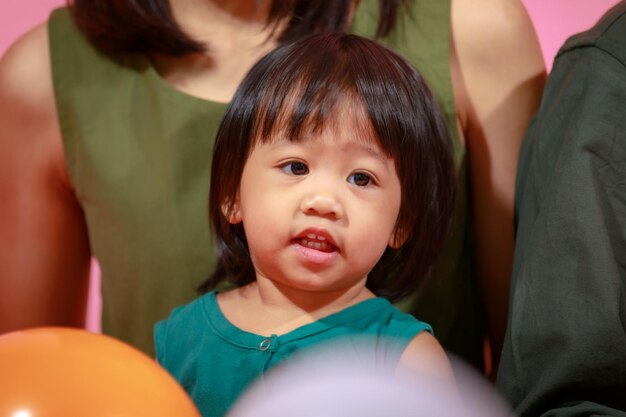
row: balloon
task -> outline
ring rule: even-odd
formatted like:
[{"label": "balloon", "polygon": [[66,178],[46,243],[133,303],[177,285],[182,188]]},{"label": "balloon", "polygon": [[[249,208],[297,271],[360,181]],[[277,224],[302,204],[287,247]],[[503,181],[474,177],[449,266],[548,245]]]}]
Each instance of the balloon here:
[{"label": "balloon", "polygon": [[261,416],[284,417],[344,417],[348,416],[373,417],[509,417],[513,414],[508,406],[489,385],[487,381],[458,360],[453,359],[456,384],[442,384],[425,375],[399,375],[367,357],[358,354],[366,349],[337,345],[329,349],[314,350],[289,363],[279,365],[254,384],[232,407],[227,417],[256,417]]},{"label": "balloon", "polygon": [[110,337],[77,329],[49,327],[12,332],[0,336],[0,417],[152,417],[200,417],[193,403],[177,382],[151,358],[124,343]]}]

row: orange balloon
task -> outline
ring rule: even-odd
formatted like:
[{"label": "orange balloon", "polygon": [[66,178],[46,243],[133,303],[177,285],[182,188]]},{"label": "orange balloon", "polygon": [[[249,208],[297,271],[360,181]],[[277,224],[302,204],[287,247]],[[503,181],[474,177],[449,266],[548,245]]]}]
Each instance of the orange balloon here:
[{"label": "orange balloon", "polygon": [[110,337],[77,329],[49,327],[13,332],[0,336],[0,417],[173,417],[200,417],[197,409],[180,385],[151,358],[126,344]]}]

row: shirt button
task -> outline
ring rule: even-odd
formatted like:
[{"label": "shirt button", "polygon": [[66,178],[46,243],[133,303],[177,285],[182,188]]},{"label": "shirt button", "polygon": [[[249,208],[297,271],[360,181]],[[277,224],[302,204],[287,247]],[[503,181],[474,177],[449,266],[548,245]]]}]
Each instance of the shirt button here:
[{"label": "shirt button", "polygon": [[260,343],[259,348],[261,351],[265,351],[269,348],[271,344],[271,340],[269,339],[265,339]]}]

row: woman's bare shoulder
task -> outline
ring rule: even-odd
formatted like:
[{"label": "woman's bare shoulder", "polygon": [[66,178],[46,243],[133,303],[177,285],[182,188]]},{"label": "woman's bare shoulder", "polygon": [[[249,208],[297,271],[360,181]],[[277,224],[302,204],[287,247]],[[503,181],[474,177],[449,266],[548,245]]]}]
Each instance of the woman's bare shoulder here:
[{"label": "woman's bare shoulder", "polygon": [[47,27],[46,23],[42,23],[21,36],[6,52],[0,61],[0,94],[2,94],[2,106],[12,103],[8,110],[31,112],[40,116],[55,117],[54,104],[54,95],[52,83]]},{"label": "woman's bare shoulder", "polygon": [[2,192],[17,186],[24,190],[30,189],[33,194],[44,196],[51,196],[49,184],[62,185],[59,190],[71,190],[71,185],[67,173],[60,129],[57,116],[51,70],[47,28],[46,23],[42,23],[21,36],[6,52],[0,61],[0,163],[3,167]]},{"label": "woman's bare shoulder", "polygon": [[[536,44],[537,40],[531,20],[521,0],[452,0],[452,28],[455,40],[472,45],[478,50],[489,51],[494,46],[501,46],[526,45],[529,41]],[[485,41],[487,44],[476,44],[475,41]]]},{"label": "woman's bare shoulder", "polygon": [[[483,101],[482,95],[486,94],[492,105],[496,105],[508,95],[510,91],[529,80],[537,79],[540,86],[545,75],[545,66],[537,37],[531,20],[521,0],[452,0],[452,25],[453,53],[452,62],[457,66],[456,70],[463,81],[455,84],[464,84],[464,93],[470,97],[460,97],[457,90],[457,100],[461,102],[479,99]],[[494,110],[490,108],[484,110],[489,111]]]},{"label": "woman's bare shoulder", "polygon": [[[21,36],[6,52],[0,61],[0,144],[4,155],[0,157],[13,159],[13,165],[22,157],[31,164],[30,169],[45,169],[49,173],[64,175],[64,159],[53,88],[48,41],[48,33],[46,23],[42,23]],[[35,149],[40,157],[33,161],[32,154]],[[32,158],[25,158],[30,153]]]},{"label": "woman's bare shoulder", "polygon": [[[546,74],[542,52],[531,20],[521,0],[452,0],[452,38],[451,61],[452,74],[457,111],[462,130],[469,144],[474,138],[471,130],[485,131],[485,123],[506,104],[515,107],[514,128],[526,129],[528,115],[533,113],[541,95]],[[501,135],[487,135],[487,141]]]}]

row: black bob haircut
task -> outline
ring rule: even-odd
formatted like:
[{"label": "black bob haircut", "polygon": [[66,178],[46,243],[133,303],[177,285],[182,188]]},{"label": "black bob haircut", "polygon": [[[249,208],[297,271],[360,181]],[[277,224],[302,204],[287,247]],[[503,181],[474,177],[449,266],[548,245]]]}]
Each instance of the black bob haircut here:
[{"label": "black bob haircut", "polygon": [[[111,53],[152,53],[176,56],[205,52],[208,46],[190,37],[182,30],[174,19],[168,0],[66,0],[76,25],[98,49]],[[278,38],[281,43],[290,42],[309,34],[324,31],[346,30],[350,24],[349,19],[355,0],[263,0],[270,2],[266,26],[276,29],[279,23],[286,22],[285,28]],[[410,12],[409,0],[379,0],[379,16],[376,37],[385,37],[393,31],[399,13]]]},{"label": "black bob haircut", "polygon": [[397,249],[388,248],[368,276],[366,285],[375,294],[394,301],[415,291],[429,274],[441,251],[447,235],[454,202],[455,178],[451,143],[444,118],[435,99],[420,74],[401,57],[375,42],[355,35],[330,32],[313,35],[275,49],[259,61],[244,78],[226,112],[217,134],[213,152],[209,209],[210,222],[220,251],[216,272],[200,287],[200,291],[208,291],[227,280],[240,287],[255,280],[255,272],[250,257],[242,224],[231,225],[223,213],[233,206],[239,189],[242,172],[252,148],[257,141],[268,142],[280,135],[295,141],[323,129],[326,123],[332,123],[338,108],[348,102],[365,109],[362,116],[383,149],[394,161],[401,185],[401,202],[395,233],[406,241]]}]

